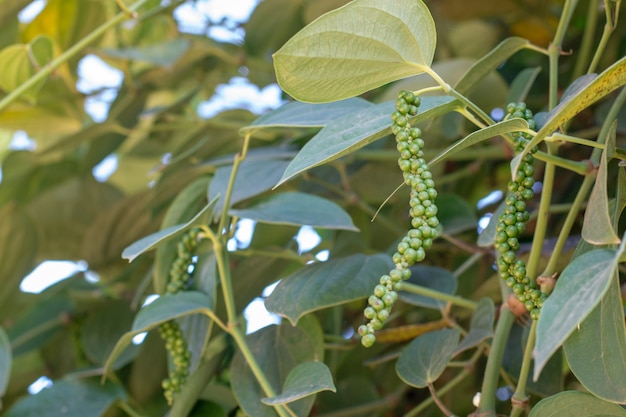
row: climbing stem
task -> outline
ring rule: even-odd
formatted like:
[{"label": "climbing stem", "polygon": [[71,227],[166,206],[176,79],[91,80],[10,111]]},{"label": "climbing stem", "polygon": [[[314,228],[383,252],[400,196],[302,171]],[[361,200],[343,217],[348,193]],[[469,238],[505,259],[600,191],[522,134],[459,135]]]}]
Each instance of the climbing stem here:
[{"label": "climbing stem", "polygon": [[218,233],[222,234],[228,218],[228,211],[234,187],[236,177],[240,164],[246,157],[251,137],[249,132],[244,138],[241,152],[235,155],[231,172],[225,195],[223,201],[222,210],[218,227]]},{"label": "climbing stem", "polygon": [[[588,69],[588,73],[593,73],[596,69],[603,54],[609,39],[617,24],[618,20],[619,12],[621,5],[621,0],[612,1],[608,0],[604,0],[604,6],[606,17],[606,21],[601,38],[597,47],[592,61]],[[614,11],[611,6],[612,4],[615,4]]]},{"label": "climbing stem", "polygon": [[561,257],[562,251],[573,226],[588,194],[594,182],[595,177],[588,174],[583,181],[575,199],[570,208],[567,216],[563,224],[547,265],[541,275],[544,276],[552,276],[556,271],[558,263]]},{"label": "climbing stem", "polygon": [[565,34],[566,28],[568,27],[576,6],[578,0],[566,0],[564,5],[554,38],[548,49],[549,65],[549,109],[551,110],[556,106],[558,98],[558,60],[562,50],[562,44]]},{"label": "climbing stem", "polygon": [[525,348],[516,389],[512,397],[512,411],[509,417],[518,417],[526,408],[525,406],[529,396],[526,393],[526,386],[532,360],[532,352],[534,348],[537,324],[538,320],[533,320],[531,326],[529,334]]},{"label": "climbing stem", "polygon": [[[276,393],[257,361],[248,345],[237,314],[230,270],[228,266],[228,252],[226,248],[229,232],[226,228],[226,224],[229,218],[228,210],[238,170],[242,161],[245,159],[250,141],[249,133],[244,138],[241,152],[235,155],[232,169],[223,202],[222,211],[216,234],[210,228],[202,228],[212,242],[216,260],[227,318],[226,330],[232,337],[266,396],[273,397]],[[280,417],[295,416],[288,406],[279,405],[274,407]]]},{"label": "climbing stem", "polygon": [[580,48],[574,69],[572,73],[571,81],[573,81],[584,73],[584,68],[590,60],[598,17],[598,12],[599,8],[597,2],[589,1],[587,10],[585,26]]},{"label": "climbing stem", "polygon": [[483,378],[479,408],[476,414],[481,416],[490,417],[496,416],[495,410],[496,398],[496,393],[498,386],[499,375],[506,345],[510,331],[516,317],[505,304],[503,307],[495,329],[494,335]]}]

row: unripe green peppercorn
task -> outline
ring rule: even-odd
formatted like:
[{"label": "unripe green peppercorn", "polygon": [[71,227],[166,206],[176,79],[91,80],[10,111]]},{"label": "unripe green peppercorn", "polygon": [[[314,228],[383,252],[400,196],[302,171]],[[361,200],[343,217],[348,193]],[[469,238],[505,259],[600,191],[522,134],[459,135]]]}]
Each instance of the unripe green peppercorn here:
[{"label": "unripe green peppercorn", "polygon": [[420,129],[410,126],[409,117],[417,114],[420,99],[410,92],[400,91],[396,104],[396,109],[391,115],[392,122],[391,131],[396,136],[397,148],[400,154],[398,165],[403,174],[405,184],[411,187],[409,204],[412,227],[398,244],[392,259],[396,267],[388,275],[384,275],[379,279],[380,284],[374,289],[374,293],[368,300],[369,307],[364,310],[365,317],[370,321],[365,325],[359,326],[358,330],[363,346],[370,346],[375,342],[374,331],[380,329],[389,316],[393,305],[397,300],[401,282],[410,278],[410,266],[425,259],[425,249],[431,248],[433,239],[439,236],[440,223],[437,217],[437,208],[435,201],[437,194],[431,172],[424,158],[422,133]]}]

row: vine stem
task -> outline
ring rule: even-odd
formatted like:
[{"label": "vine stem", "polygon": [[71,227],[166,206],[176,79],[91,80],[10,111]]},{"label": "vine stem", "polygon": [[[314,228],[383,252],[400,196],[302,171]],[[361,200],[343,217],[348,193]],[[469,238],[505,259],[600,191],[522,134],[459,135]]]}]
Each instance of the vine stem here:
[{"label": "vine stem", "polygon": [[473,310],[477,309],[477,303],[473,301],[460,297],[444,293],[427,288],[407,282],[401,282],[401,286],[400,290],[415,294],[424,296],[443,301],[448,302],[455,305]]},{"label": "vine stem", "polygon": [[432,383],[428,383],[428,388],[431,395],[430,398],[432,398],[435,403],[439,408],[442,412],[442,413],[448,417],[453,417],[453,413],[445,406],[438,396]]},{"label": "vine stem", "polygon": [[[550,206],[553,189],[556,168],[554,164],[550,163],[546,163],[543,180],[543,186],[538,210],[537,221],[531,249],[527,265],[527,274],[532,279],[536,279],[537,270],[540,259],[547,228],[550,211]],[[548,144],[548,154],[554,154],[554,144]]]},{"label": "vine stem", "polygon": [[556,106],[558,98],[558,59],[561,53],[561,48],[566,29],[569,25],[573,13],[577,4],[577,0],[566,0],[561,15],[553,41],[548,48],[549,66],[549,109],[551,110]]},{"label": "vine stem", "polygon": [[509,333],[516,317],[505,304],[501,309],[500,316],[497,323],[484,374],[479,407],[476,415],[485,416],[495,416],[496,393],[498,386],[499,374]]},{"label": "vine stem", "polygon": [[25,92],[49,75],[56,69],[83,50],[91,43],[110,29],[128,18],[129,14],[135,15],[137,10],[150,0],[139,0],[122,11],[87,35],[63,53],[42,68],[31,77],[6,96],[0,102],[0,113]]},{"label": "vine stem", "polygon": [[600,58],[602,55],[608,42],[610,36],[617,25],[620,6],[621,8],[621,0],[615,0],[615,11],[614,18],[611,12],[611,5],[612,1],[605,0],[604,3],[606,18],[606,20],[602,36],[588,70],[588,74],[594,72],[598,65]]},{"label": "vine stem", "polygon": [[587,18],[581,45],[574,69],[572,73],[571,82],[583,74],[585,65],[589,62],[589,58],[592,50],[592,44],[598,20],[598,4],[594,1],[590,1],[588,5],[588,9],[586,14]]},{"label": "vine stem", "polygon": [[519,417],[523,411],[527,408],[528,395],[526,393],[526,386],[532,359],[532,353],[535,342],[536,330],[538,321],[533,319],[531,326],[530,331],[525,348],[522,362],[517,385],[513,396],[512,397],[512,409],[510,417]]},{"label": "vine stem", "polygon": [[[241,152],[235,155],[232,169],[226,191],[216,234],[209,230],[207,233],[213,244],[222,291],[227,317],[226,331],[231,335],[263,391],[269,397],[274,397],[276,393],[256,359],[247,343],[244,333],[241,328],[236,311],[232,281],[228,264],[228,254],[226,250],[226,245],[229,231],[225,229],[228,216],[228,211],[238,170],[241,163],[246,157],[251,137],[248,132],[244,138]],[[274,407],[280,417],[294,416],[293,412],[286,406],[279,405]]]}]

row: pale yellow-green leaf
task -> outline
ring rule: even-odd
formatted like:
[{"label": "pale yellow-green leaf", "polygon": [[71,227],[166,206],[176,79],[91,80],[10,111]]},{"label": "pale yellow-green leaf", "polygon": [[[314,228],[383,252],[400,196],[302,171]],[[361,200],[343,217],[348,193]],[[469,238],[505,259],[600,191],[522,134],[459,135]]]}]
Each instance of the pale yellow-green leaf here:
[{"label": "pale yellow-green leaf", "polygon": [[80,0],[48,0],[44,9],[29,23],[26,26],[22,32],[22,38],[24,42],[30,42],[41,34],[46,34],[56,41],[62,48],[66,48],[70,46],[70,42],[76,23],[75,17],[77,16]]},{"label": "pale yellow-green leaf", "polygon": [[514,179],[521,161],[524,157],[531,149],[542,141],[564,123],[572,118],[583,110],[623,85],[626,84],[626,57],[623,57],[604,71],[597,77],[580,89],[566,97],[562,102],[549,113],[546,122],[537,133],[535,137],[528,143],[524,150],[513,159],[511,163],[511,171]]},{"label": "pale yellow-green leaf", "polygon": [[421,0],[355,0],[340,8],[323,15],[292,37],[274,56],[274,61],[278,82],[284,90],[298,100],[306,102],[328,102],[355,96],[395,80],[425,72],[432,62],[436,43],[436,32],[432,17],[428,9]]},{"label": "pale yellow-green leaf", "polygon": [[[46,64],[52,59],[53,53],[53,48],[52,41],[48,36],[42,35],[32,40],[31,44],[14,44],[5,48],[0,51],[0,89],[7,93],[11,92],[17,88],[36,73],[40,67]],[[22,97],[29,101],[34,102],[39,91],[45,80],[43,80],[23,93]]]}]

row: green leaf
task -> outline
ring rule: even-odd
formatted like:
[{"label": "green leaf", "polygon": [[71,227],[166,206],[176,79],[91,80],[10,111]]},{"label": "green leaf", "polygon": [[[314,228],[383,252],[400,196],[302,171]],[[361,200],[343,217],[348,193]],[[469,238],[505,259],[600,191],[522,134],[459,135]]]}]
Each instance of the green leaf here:
[{"label": "green leaf", "polygon": [[327,262],[317,263],[303,267],[281,281],[265,302],[267,309],[289,319],[292,324],[296,325],[300,318],[310,312],[364,298],[370,295],[372,289],[377,283],[381,275],[386,273],[394,266],[388,255],[381,254],[369,256],[357,254],[345,258],[337,259],[332,259]]},{"label": "green leaf", "polygon": [[457,347],[460,334],[459,329],[443,329],[438,331],[427,333],[416,338],[405,348],[396,364],[396,371],[399,377],[407,384],[417,388],[423,388],[437,380],[443,372]]},{"label": "green leaf", "polygon": [[455,355],[465,350],[475,347],[483,341],[489,338],[493,337],[493,330],[495,318],[495,307],[493,301],[489,298],[482,298],[479,302],[476,309],[473,313],[470,325],[470,329],[468,333],[461,342],[456,349]]},{"label": "green leaf", "polygon": [[267,405],[272,405],[287,404],[322,391],[329,391],[336,392],[331,373],[329,369],[324,363],[317,361],[313,361],[299,364],[290,371],[285,381],[282,393],[276,396],[269,398],[264,398],[260,401]]},{"label": "green leaf", "polygon": [[[329,162],[351,153],[391,133],[391,114],[395,108],[395,101],[388,101],[339,118],[332,121],[310,140],[306,143],[287,168],[277,186],[309,169]],[[411,121],[415,124],[425,121],[450,111],[458,106],[458,101],[448,96],[436,96],[434,97],[423,97],[420,106],[420,113]]]},{"label": "green leaf", "polygon": [[618,275],[613,273],[611,286],[598,305],[570,336],[563,345],[570,368],[576,377],[587,390],[596,396],[608,401],[626,404],[626,329],[624,323],[624,312],[622,304]]},{"label": "green leaf", "polygon": [[253,133],[259,130],[272,127],[323,127],[332,121],[342,116],[371,107],[373,104],[361,98],[351,98],[331,103],[315,104],[305,103],[294,101],[287,103],[280,107],[261,116],[250,125],[240,129],[240,134],[244,135],[248,133]]},{"label": "green leaf", "polygon": [[[256,359],[275,392],[279,392],[289,374],[298,364],[313,361],[323,361],[324,352],[323,331],[314,315],[306,315],[299,323],[297,328],[286,322],[278,326],[272,325],[246,336],[251,352]],[[243,355],[238,351],[232,361],[230,369],[232,391],[242,410],[249,416],[262,417],[274,417],[278,414],[272,409],[261,401],[267,396],[261,388]],[[308,416],[315,400],[313,396],[308,396],[290,404],[290,408],[299,416]]]},{"label": "green leaf", "polygon": [[608,68],[592,81],[577,89],[567,96],[560,104],[550,111],[544,124],[526,146],[523,152],[521,152],[512,160],[511,165],[512,176],[514,179],[521,161],[530,150],[559,128],[564,123],[586,108],[626,83],[626,57],[623,57]]},{"label": "green leaf", "polygon": [[626,417],[626,410],[619,406],[602,400],[590,394],[578,391],[565,391],[543,399],[536,404],[530,412],[529,417],[569,417],[573,416],[580,417]]},{"label": "green leaf", "polygon": [[8,337],[4,329],[0,326],[0,409],[2,402],[2,398],[6,391],[9,382],[11,371],[12,355],[12,351],[10,342]]},{"label": "green leaf", "polygon": [[38,231],[34,226],[30,217],[21,206],[14,203],[10,203],[0,206],[0,215],[3,225],[0,229],[0,254],[2,254],[2,262],[0,262],[0,305],[6,306],[9,300],[19,292],[19,285],[23,278],[34,268],[37,245]]},{"label": "green leaf", "polygon": [[[426,288],[447,294],[454,294],[457,288],[457,279],[447,270],[443,268],[425,265],[416,265],[410,268],[411,272],[411,276],[408,282]],[[445,307],[446,302],[425,296],[407,292],[400,291],[399,296],[404,302],[417,306],[440,310]]]},{"label": "green leaf", "polygon": [[504,40],[499,44],[488,54],[475,63],[461,78],[455,85],[455,90],[464,95],[471,91],[478,83],[482,79],[495,70],[505,61],[518,51],[530,46],[530,42],[525,39],[517,37],[512,37]]},{"label": "green leaf", "polygon": [[476,216],[474,208],[470,206],[468,202],[457,194],[439,194],[435,201],[438,208],[438,217],[446,234],[453,235],[466,231],[476,229],[478,220]]},{"label": "green leaf", "polygon": [[[602,153],[600,164],[597,174],[596,180],[588,201],[588,205],[585,211],[584,219],[581,234],[583,239],[591,244],[598,245],[616,244],[620,243],[620,239],[616,234],[612,224],[612,220],[609,211],[609,206],[607,190],[607,175],[608,153],[606,148]],[[609,136],[615,139],[615,132],[614,128]]]},{"label": "green leaf", "polygon": [[528,124],[525,119],[517,118],[505,120],[497,123],[474,132],[468,135],[447,148],[429,162],[429,166],[433,166],[448,157],[466,148],[493,137],[507,133],[520,131],[528,128]]},{"label": "green leaf", "polygon": [[[0,51],[0,88],[8,93],[13,91],[35,74],[43,66],[52,60],[53,54],[53,42],[51,38],[45,35],[39,35],[28,44],[15,44],[7,47]],[[44,79],[22,94],[22,97],[30,101],[35,101],[37,94],[45,81]]]},{"label": "green leaf", "polygon": [[[272,188],[280,178],[290,161],[281,159],[261,159],[246,159],[239,166],[233,187],[230,202],[231,206],[260,194]],[[232,171],[232,165],[218,167],[209,186],[208,193],[209,199],[213,199],[221,195],[222,199],[216,207],[215,213],[216,217],[223,209],[224,199]]]},{"label": "green leaf", "polygon": [[[86,233],[102,212],[111,211],[123,197],[122,192],[110,184],[96,181],[92,176],[74,176],[68,180],[39,192],[28,206],[28,210],[38,229],[38,256],[47,259],[81,259],[84,254],[83,240],[87,238]],[[56,167],[52,167],[44,173],[49,176],[66,175],[65,171],[69,165],[67,160]]]},{"label": "green leaf", "polygon": [[536,67],[532,68],[527,68],[519,72],[511,83],[509,92],[506,103],[525,101],[528,94],[537,77],[541,71],[541,67]]},{"label": "green leaf", "polygon": [[160,42],[156,44],[133,47],[121,49],[114,49],[106,48],[100,51],[100,52],[109,57],[134,61],[141,61],[168,68],[172,67],[191,45],[189,39],[179,38]]},{"label": "green leaf", "polygon": [[37,295],[37,299],[28,310],[22,312],[19,318],[17,318],[9,329],[8,334],[10,338],[14,356],[18,356],[43,346],[55,334],[64,326],[64,320],[75,312],[73,304],[67,296],[59,295],[46,299],[41,300],[41,295]]},{"label": "green leaf", "polygon": [[154,233],[143,238],[126,247],[122,253],[122,257],[129,260],[130,263],[141,254],[153,249],[166,241],[178,236],[188,229],[196,225],[206,223],[206,217],[209,217],[213,210],[218,200],[217,196],[216,198],[212,200],[197,214],[187,223],[172,226]]},{"label": "green leaf", "polygon": [[[528,322],[523,324],[515,322],[511,328],[506,341],[506,345],[502,365],[504,370],[514,381],[519,377],[522,367],[525,352],[531,325]],[[558,351],[552,356],[544,367],[538,380],[537,381],[527,380],[527,389],[531,393],[545,397],[563,391],[563,372],[564,366],[563,355]],[[532,369],[534,362],[531,358],[530,368]]]},{"label": "green leaf", "polygon": [[117,359],[130,344],[135,336],[140,333],[146,332],[157,327],[161,324],[170,320],[195,314],[203,314],[211,317],[213,314],[212,310],[213,306],[211,300],[203,293],[192,291],[179,292],[180,293],[163,296],[141,309],[138,313],[133,323],[131,330],[125,333],[117,342],[109,356],[104,366],[104,377],[113,366]]},{"label": "green leaf", "polygon": [[38,417],[42,416],[51,417],[84,416],[96,417],[103,416],[106,412],[116,401],[125,400],[126,396],[121,386],[108,382],[101,385],[94,381],[70,379],[55,381],[52,387],[44,389],[35,395],[26,396],[7,411],[2,417]]},{"label": "green leaf", "polygon": [[[133,313],[130,309],[128,303],[121,301],[115,300],[104,303],[89,315],[83,322],[81,327],[80,340],[86,356],[93,363],[101,366],[104,365],[117,340],[125,333],[133,321]],[[138,352],[140,346],[130,345],[117,359],[112,365],[112,369],[118,369],[132,361]]]},{"label": "green leaf", "polygon": [[309,225],[313,227],[358,231],[350,217],[340,206],[329,200],[314,195],[297,192],[286,192],[273,195],[267,199],[246,209],[230,210],[230,214],[242,218],[246,218],[264,223],[291,225]]},{"label": "green leaf", "polygon": [[[328,102],[355,96],[398,79],[425,72],[432,62],[436,43],[436,32],[434,22],[427,7],[421,0],[357,0],[318,18],[295,35],[279,50],[273,55],[278,83],[287,93],[303,102]],[[393,30],[381,30],[381,28],[393,28]]]},{"label": "green leaf", "polygon": [[537,339],[534,354],[535,361],[534,372],[534,380],[538,378],[541,370],[552,355],[575,330],[598,304],[608,289],[618,256],[617,250],[597,249],[586,253],[574,259],[564,270],[557,281],[554,290],[543,305],[537,327]]}]

